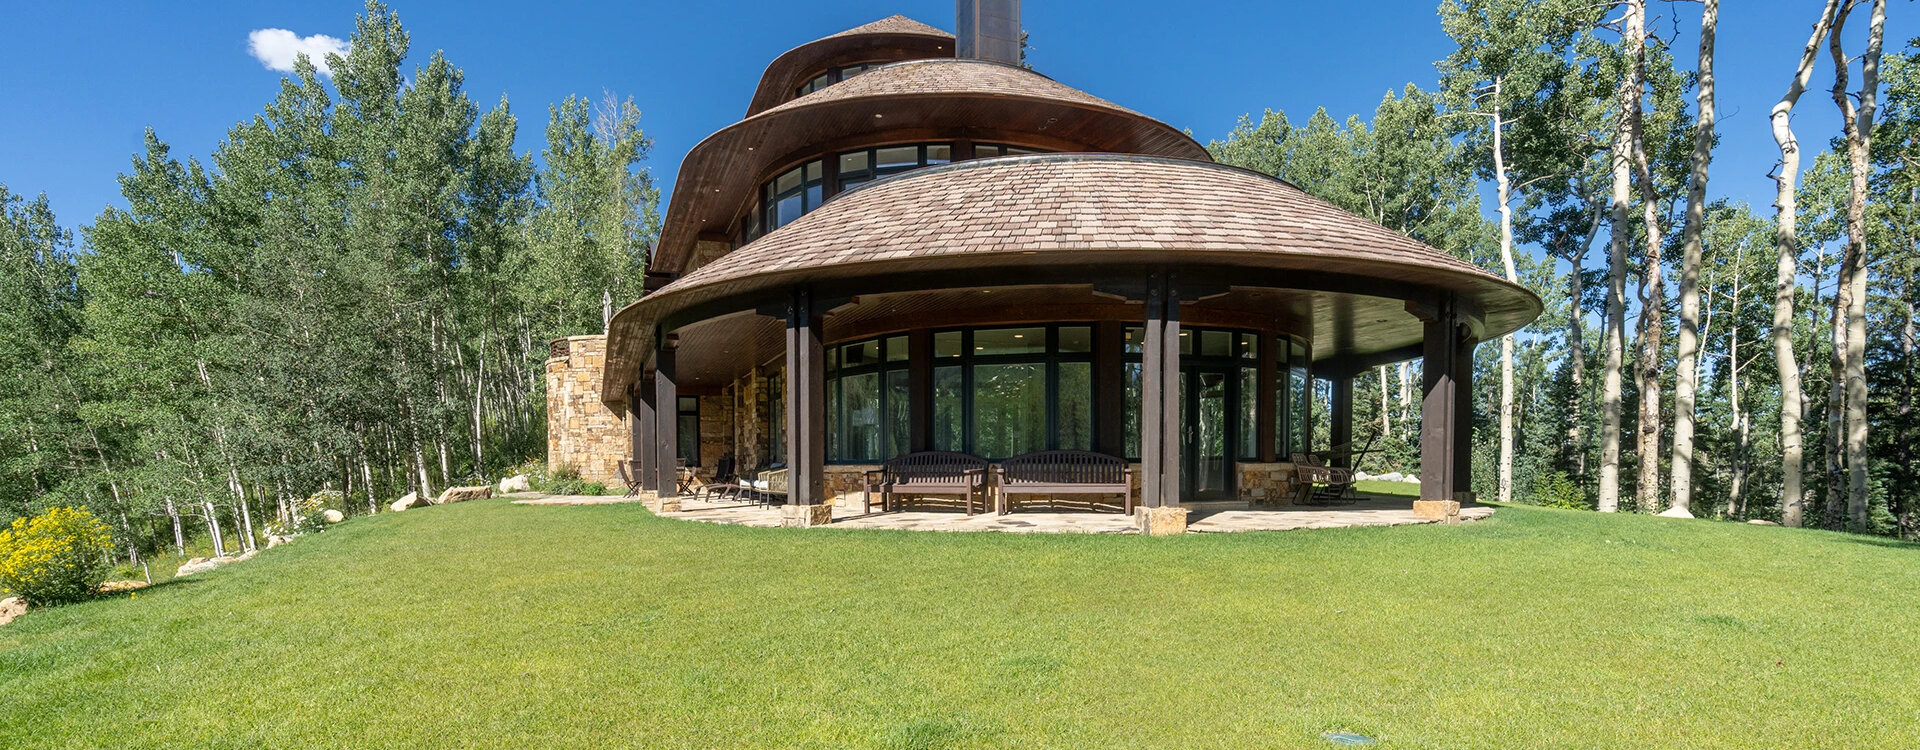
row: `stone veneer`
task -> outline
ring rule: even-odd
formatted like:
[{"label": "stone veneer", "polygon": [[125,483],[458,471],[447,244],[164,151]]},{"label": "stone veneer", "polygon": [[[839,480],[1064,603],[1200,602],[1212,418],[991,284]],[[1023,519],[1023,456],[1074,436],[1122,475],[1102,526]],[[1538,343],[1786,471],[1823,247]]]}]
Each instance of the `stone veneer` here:
[{"label": "stone veneer", "polygon": [[1294,464],[1285,462],[1265,463],[1239,462],[1237,466],[1239,473],[1239,495],[1241,499],[1254,505],[1281,506],[1293,505],[1294,499]]},{"label": "stone veneer", "polygon": [[547,463],[550,472],[569,465],[577,470],[582,478],[611,485],[618,482],[617,462],[628,458],[631,445],[630,429],[624,411],[616,412],[602,402],[601,394],[606,338],[602,334],[555,339],[550,345],[550,358],[546,363],[548,434]]}]

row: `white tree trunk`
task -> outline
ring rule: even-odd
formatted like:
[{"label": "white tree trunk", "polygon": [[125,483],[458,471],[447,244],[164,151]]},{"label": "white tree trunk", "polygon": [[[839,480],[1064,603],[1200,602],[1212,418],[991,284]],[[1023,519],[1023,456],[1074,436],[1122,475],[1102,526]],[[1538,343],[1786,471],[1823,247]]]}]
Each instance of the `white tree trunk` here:
[{"label": "white tree trunk", "polygon": [[[1498,207],[1500,218],[1500,247],[1504,273],[1508,282],[1519,283],[1513,247],[1513,227],[1511,205],[1511,185],[1504,156],[1502,80],[1496,76],[1494,83],[1492,118],[1492,154],[1495,171]],[[1499,457],[1497,495],[1500,502],[1509,503],[1513,500],[1513,469],[1515,442],[1514,409],[1514,336],[1511,332],[1501,338],[1501,368],[1499,430]]]},{"label": "white tree trunk", "polygon": [[1845,330],[1845,349],[1840,352],[1843,366],[1834,376],[1843,386],[1845,421],[1846,507],[1849,526],[1855,530],[1866,530],[1869,520],[1868,473],[1868,387],[1865,370],[1865,320],[1868,277],[1866,223],[1871,137],[1877,103],[1878,71],[1885,20],[1885,0],[1873,0],[1867,49],[1862,58],[1862,77],[1857,109],[1846,94],[1847,64],[1841,45],[1845,14],[1837,18],[1829,42],[1835,68],[1834,99],[1843,116],[1850,170],[1850,187],[1846,221],[1848,244],[1842,263],[1836,313]]},{"label": "white tree trunk", "polygon": [[1834,20],[1841,0],[1828,0],[1805,48],[1795,75],[1782,99],[1770,110],[1771,131],[1782,156],[1776,171],[1776,241],[1777,269],[1771,338],[1781,390],[1780,443],[1782,467],[1781,505],[1783,526],[1798,527],[1804,524],[1804,441],[1802,422],[1805,399],[1792,335],[1797,292],[1797,262],[1798,256],[1796,191],[1800,160],[1799,146],[1790,124],[1790,113],[1808,85],[1819,47]]},{"label": "white tree trunk", "polygon": [[1704,0],[1699,51],[1697,97],[1699,113],[1695,129],[1683,240],[1683,255],[1680,278],[1680,317],[1677,335],[1677,358],[1675,396],[1675,417],[1671,461],[1671,503],[1673,508],[1691,511],[1692,477],[1698,368],[1700,303],[1699,280],[1706,191],[1714,134],[1715,109],[1713,63],[1719,0]]},{"label": "white tree trunk", "polygon": [[[1626,249],[1632,234],[1629,211],[1632,200],[1632,175],[1633,121],[1642,91],[1639,66],[1634,65],[1620,83],[1617,93],[1619,111],[1610,155],[1612,172],[1608,293],[1606,303],[1606,354],[1603,372],[1603,405],[1601,463],[1598,510],[1602,512],[1617,512],[1619,505],[1619,479],[1621,439],[1623,367],[1625,344],[1625,290],[1627,271]],[[1637,60],[1644,52],[1644,0],[1628,0],[1623,25],[1627,57]]]}]

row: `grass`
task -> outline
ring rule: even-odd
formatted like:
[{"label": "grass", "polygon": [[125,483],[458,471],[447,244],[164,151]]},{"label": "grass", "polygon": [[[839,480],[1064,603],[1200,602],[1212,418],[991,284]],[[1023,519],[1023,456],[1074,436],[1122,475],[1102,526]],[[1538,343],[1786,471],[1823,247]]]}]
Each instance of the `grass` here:
[{"label": "grass", "polygon": [[1895,747],[1920,745],[1920,548],[1887,540],[1731,524],[1510,507],[1477,524],[1161,538],[761,529],[658,520],[637,506],[525,507],[489,500],[356,519],[253,560],[125,596],[32,613],[0,630],[0,746],[307,747],[643,746],[674,747],[1331,747],[1321,733],[1346,730],[1381,739],[1384,747]]}]

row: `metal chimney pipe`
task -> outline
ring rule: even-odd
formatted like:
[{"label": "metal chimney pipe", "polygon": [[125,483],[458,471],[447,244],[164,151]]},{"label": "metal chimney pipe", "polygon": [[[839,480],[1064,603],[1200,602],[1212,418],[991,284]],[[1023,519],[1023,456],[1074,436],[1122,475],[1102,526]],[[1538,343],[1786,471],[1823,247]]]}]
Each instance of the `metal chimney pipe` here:
[{"label": "metal chimney pipe", "polygon": [[1014,65],[1020,65],[1020,0],[956,0],[957,57],[987,60]]}]

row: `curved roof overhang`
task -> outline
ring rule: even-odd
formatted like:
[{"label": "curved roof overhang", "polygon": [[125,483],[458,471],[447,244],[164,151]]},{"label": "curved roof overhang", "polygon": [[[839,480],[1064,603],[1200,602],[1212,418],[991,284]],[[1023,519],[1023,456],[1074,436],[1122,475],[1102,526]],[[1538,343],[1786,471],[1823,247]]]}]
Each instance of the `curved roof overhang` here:
[{"label": "curved roof overhang", "polygon": [[746,114],[750,117],[794,98],[794,92],[809,78],[830,67],[873,61],[896,61],[954,56],[955,39],[952,34],[900,15],[896,15],[795,47],[779,56],[766,67]]},{"label": "curved roof overhang", "polygon": [[1210,161],[1206,149],[1184,133],[1154,119],[1058,83],[1042,75],[1014,66],[979,60],[943,59],[910,61],[884,66],[773,108],[721,130],[694,146],[682,163],[650,270],[667,273],[680,273],[702,235],[725,236],[745,202],[771,170],[820,153],[882,140],[906,142],[965,134],[976,138],[1013,137],[1058,149],[1144,154]]},{"label": "curved roof overhang", "polygon": [[807,285],[823,302],[872,293],[1000,285],[1090,283],[1126,295],[1128,279],[1141,280],[1149,267],[1172,267],[1186,299],[1244,289],[1290,289],[1305,301],[1313,321],[1316,361],[1338,361],[1353,366],[1399,359],[1423,338],[1422,322],[1407,308],[1451,298],[1468,312],[1475,336],[1483,341],[1515,330],[1539,316],[1543,304],[1532,292],[1452,256],[1317,199],[1282,181],[1246,170],[1207,162],[1109,154],[1057,154],[976,160],[920,170],[863,186],[621,309],[611,323],[603,394],[616,401],[638,373],[659,329],[668,330],[711,317],[777,305],[795,285]]}]

